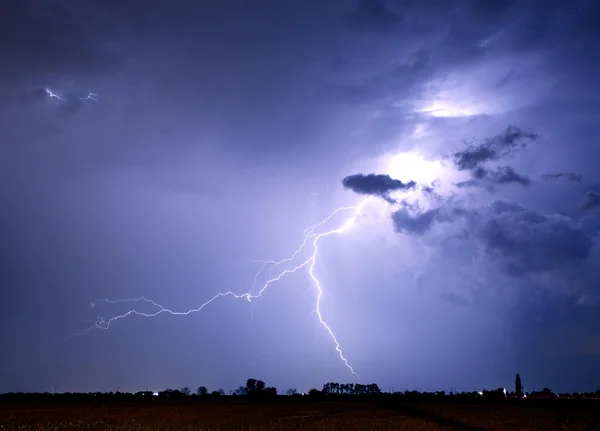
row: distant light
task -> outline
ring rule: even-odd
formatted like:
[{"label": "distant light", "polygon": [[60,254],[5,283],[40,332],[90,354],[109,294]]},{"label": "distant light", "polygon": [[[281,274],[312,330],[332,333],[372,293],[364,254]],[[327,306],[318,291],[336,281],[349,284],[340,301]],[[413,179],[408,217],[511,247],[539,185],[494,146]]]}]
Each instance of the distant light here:
[{"label": "distant light", "polygon": [[158,392],[153,392],[153,396],[158,396],[159,395]]},{"label": "distant light", "polygon": [[444,102],[437,101],[432,104],[427,106],[421,110],[422,113],[441,118],[448,117],[452,118],[467,117],[473,116],[479,114],[479,111],[474,107],[470,105],[448,102],[444,103]]},{"label": "distant light", "polygon": [[507,392],[506,388],[503,388],[503,392],[506,397]]},{"label": "distant light", "polygon": [[387,165],[385,169],[386,173],[395,179],[400,180],[405,182],[414,181],[418,183],[429,184],[440,177],[443,172],[444,168],[439,161],[427,160],[422,155],[415,151],[404,152],[391,156],[387,161]]},{"label": "distant light", "polygon": [[442,80],[435,80],[431,82],[429,87],[430,91],[426,98],[417,103],[419,107],[417,111],[428,116],[440,118],[462,118],[495,113],[498,102],[487,97],[486,92],[480,85],[479,88],[462,75],[454,74]]},{"label": "distant light", "polygon": [[483,394],[483,392],[482,391],[478,391],[478,393],[481,397]]}]

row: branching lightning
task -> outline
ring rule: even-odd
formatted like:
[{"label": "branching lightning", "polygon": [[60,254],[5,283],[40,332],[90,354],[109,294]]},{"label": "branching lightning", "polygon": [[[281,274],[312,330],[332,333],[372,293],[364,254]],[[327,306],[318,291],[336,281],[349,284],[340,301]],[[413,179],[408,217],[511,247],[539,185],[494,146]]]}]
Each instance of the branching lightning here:
[{"label": "branching lightning", "polygon": [[[57,100],[57,106],[62,102],[68,101],[67,97],[63,96],[63,94],[52,90],[45,86],[44,90],[46,94],[49,98],[53,98]],[[77,98],[82,101],[89,100],[97,101],[98,94],[93,92],[90,90],[86,96]]]},{"label": "branching lightning", "polygon": [[[110,304],[125,303],[146,303],[158,309],[149,313],[131,309],[125,313],[108,318],[99,317],[93,325],[78,335],[82,335],[96,329],[108,330],[112,323],[120,319],[133,315],[148,317],[155,317],[164,313],[179,316],[186,316],[190,314],[199,312],[218,298],[229,296],[238,299],[245,299],[250,302],[254,299],[258,299],[269,286],[289,274],[294,273],[306,267],[312,283],[317,290],[317,296],[314,313],[318,316],[320,325],[324,327],[335,344],[335,349],[340,358],[353,375],[359,377],[345,356],[338,340],[330,326],[326,322],[321,311],[321,303],[323,292],[323,288],[320,281],[315,273],[315,268],[319,250],[319,242],[322,238],[347,232],[354,226],[357,218],[370,198],[367,198],[355,206],[340,207],[334,211],[325,219],[309,228],[304,230],[303,241],[297,250],[288,258],[278,261],[271,260],[265,261],[251,261],[262,264],[260,270],[256,273],[252,290],[242,294],[237,294],[232,291],[220,292],[196,308],[185,311],[175,311],[167,308],[150,299],[144,297],[113,300],[105,299],[99,299],[90,303],[92,308],[101,302]],[[293,262],[308,244],[312,244],[312,252],[308,258],[290,269],[283,270],[273,277],[272,273],[273,269],[285,263]],[[315,232],[338,214],[347,211],[354,211],[340,226],[335,229],[320,233]],[[269,278],[258,292],[254,294],[254,287],[260,274],[265,270],[269,266]]]},{"label": "branching lightning", "polygon": [[65,100],[60,93],[56,93],[51,90],[47,88],[44,89],[49,98],[56,98],[57,100],[57,105],[61,103],[60,102]]},{"label": "branching lightning", "polygon": [[84,100],[92,100],[97,101],[98,94],[94,93],[90,91],[89,91],[87,95],[84,97],[79,97],[79,99],[83,101]]}]

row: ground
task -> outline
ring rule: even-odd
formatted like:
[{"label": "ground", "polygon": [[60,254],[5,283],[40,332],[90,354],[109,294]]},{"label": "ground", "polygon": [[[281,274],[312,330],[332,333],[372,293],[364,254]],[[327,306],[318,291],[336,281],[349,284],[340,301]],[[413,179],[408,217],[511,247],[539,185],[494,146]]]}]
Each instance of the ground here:
[{"label": "ground", "polygon": [[207,400],[193,399],[186,400],[52,400],[39,401],[0,400],[0,430],[119,430],[123,431],[170,430],[339,430],[392,430],[431,431],[438,430],[489,431],[553,430],[600,431],[600,401],[575,403],[570,400],[548,400],[548,404],[518,399],[519,403],[411,403],[396,401],[310,401],[285,399],[270,401],[250,401],[238,399]]}]

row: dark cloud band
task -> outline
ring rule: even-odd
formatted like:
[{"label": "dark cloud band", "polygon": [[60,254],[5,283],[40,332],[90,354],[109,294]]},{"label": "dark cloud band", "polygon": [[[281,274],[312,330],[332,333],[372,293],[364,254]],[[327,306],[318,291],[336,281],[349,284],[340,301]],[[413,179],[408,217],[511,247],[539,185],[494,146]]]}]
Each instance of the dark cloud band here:
[{"label": "dark cloud band", "polygon": [[553,174],[547,174],[541,175],[540,179],[547,181],[562,179],[569,182],[573,182],[581,185],[582,179],[582,175],[574,173],[555,173]]},{"label": "dark cloud band", "polygon": [[366,195],[378,196],[391,203],[396,203],[394,199],[390,198],[389,193],[396,191],[407,190],[411,190],[416,187],[416,183],[412,181],[406,183],[392,178],[388,175],[378,174],[356,174],[345,177],[342,181],[344,188],[351,190],[357,194]]},{"label": "dark cloud band", "polygon": [[595,209],[600,207],[600,194],[593,191],[589,191],[584,199],[580,204],[580,208],[585,211],[587,211]]},{"label": "dark cloud band", "polygon": [[493,185],[502,185],[514,183],[526,186],[531,184],[530,178],[517,172],[510,166],[504,165],[493,168],[488,167],[487,164],[504,158],[515,152],[525,148],[531,140],[535,140],[538,136],[534,133],[526,132],[515,126],[509,126],[504,133],[497,135],[478,144],[471,144],[466,149],[453,153],[451,157],[455,167],[460,171],[469,171],[473,179],[456,184],[460,187],[466,187],[481,186],[493,191]]}]

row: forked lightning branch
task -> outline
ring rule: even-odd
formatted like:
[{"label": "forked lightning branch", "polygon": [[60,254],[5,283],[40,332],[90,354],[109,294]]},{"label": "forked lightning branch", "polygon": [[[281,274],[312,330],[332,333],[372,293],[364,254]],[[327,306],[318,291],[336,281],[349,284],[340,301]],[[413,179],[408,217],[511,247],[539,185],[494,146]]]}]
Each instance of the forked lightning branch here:
[{"label": "forked lightning branch", "polygon": [[[301,253],[309,246],[312,251],[308,258],[290,269],[285,269],[268,279],[257,293],[248,292],[241,294],[230,291],[222,292],[217,294],[196,308],[185,311],[172,310],[150,299],[143,297],[112,300],[108,299],[99,299],[91,303],[91,307],[95,307],[99,303],[115,304],[120,303],[146,303],[156,308],[155,312],[143,312],[133,308],[122,314],[107,318],[99,318],[95,324],[80,334],[84,334],[96,329],[108,330],[115,321],[131,316],[156,317],[162,314],[167,314],[177,316],[186,316],[193,313],[198,313],[214,301],[223,297],[229,297],[237,299],[244,299],[250,302],[260,297],[269,287],[289,274],[305,269],[317,291],[315,313],[319,320],[320,325],[324,327],[334,343],[335,349],[340,358],[353,375],[359,377],[345,356],[339,342],[332,329],[325,320],[321,311],[321,301],[323,293],[323,287],[315,272],[315,268],[318,257],[320,241],[326,237],[345,233],[353,228],[359,215],[369,199],[369,197],[355,206],[340,207],[331,213],[328,217],[304,231],[303,241],[296,251],[288,258],[278,261],[253,261],[263,264],[255,279],[269,266],[269,274],[273,274],[276,268],[285,263],[293,263]],[[323,232],[319,232],[332,218],[341,213],[351,213],[337,228]]]}]

